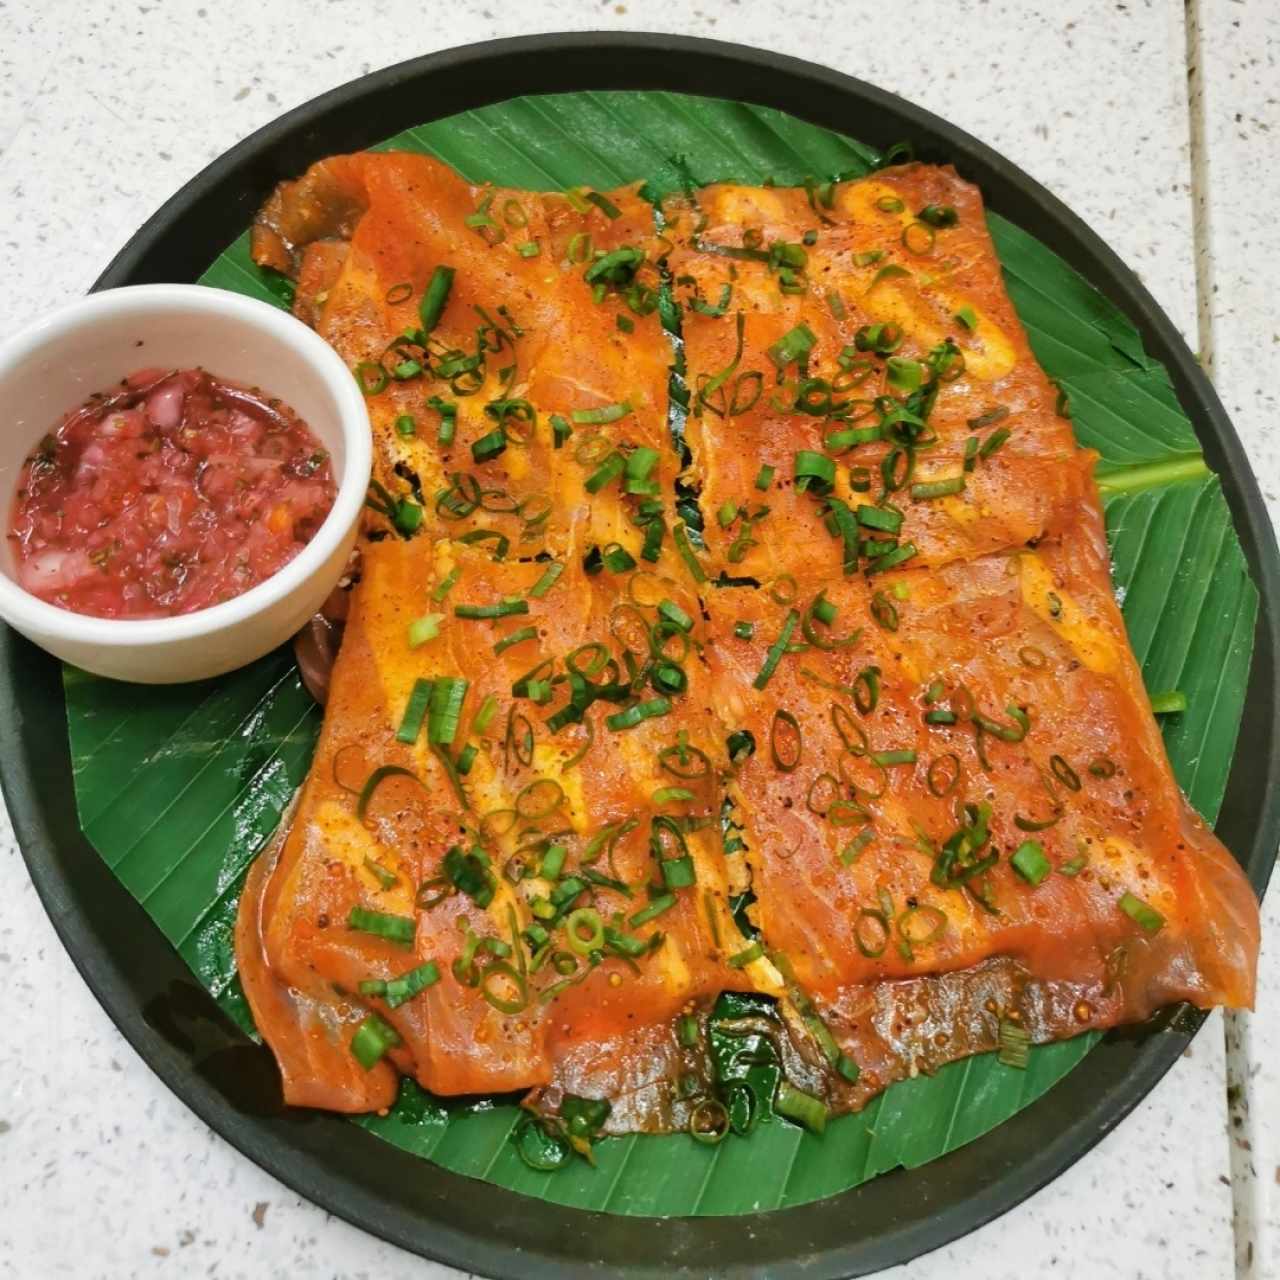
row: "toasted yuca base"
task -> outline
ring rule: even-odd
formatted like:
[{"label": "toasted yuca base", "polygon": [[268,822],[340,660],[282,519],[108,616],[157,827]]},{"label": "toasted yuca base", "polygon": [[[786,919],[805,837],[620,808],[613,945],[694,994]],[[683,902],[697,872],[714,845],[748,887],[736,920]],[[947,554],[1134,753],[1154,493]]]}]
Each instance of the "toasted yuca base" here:
[{"label": "toasted yuca base", "polygon": [[[457,273],[433,341],[470,350],[480,325],[502,325],[474,395],[411,377],[369,397],[380,483],[423,502],[422,531],[402,541],[371,517],[319,747],[288,835],[254,867],[241,904],[236,954],[249,1000],[295,1103],[359,1112],[391,1104],[402,1072],[441,1095],[536,1089],[552,1107],[562,1091],[612,1100],[611,1131],[679,1127],[689,1109],[672,1082],[699,1064],[672,1024],[728,989],[779,995],[787,1019],[808,999],[862,1074],[850,1087],[798,1040],[787,1070],[836,1109],[860,1105],[894,1079],[994,1046],[1003,1021],[1041,1041],[1143,1018],[1162,1003],[1250,1004],[1258,942],[1257,904],[1235,861],[1188,807],[1174,782],[1111,591],[1092,455],[1078,449],[1005,293],[976,190],[947,169],[911,165],[835,186],[815,203],[804,190],[715,186],[667,204],[662,238],[635,187],[606,194],[604,203],[477,187],[426,157],[370,154],[326,160],[273,196],[254,231],[257,260],[298,273],[297,310],[355,367],[417,323],[417,302],[440,263]],[[774,371],[767,348],[801,323],[814,335],[806,375],[836,380],[863,325],[900,326],[899,356],[920,360],[951,339],[964,365],[939,390],[913,480],[966,476],[961,493],[913,501],[908,486],[890,495],[915,556],[890,573],[842,572],[841,544],[824,522],[824,498],[795,486],[792,459],[844,425],[793,411],[797,370]],[[680,459],[667,438],[669,346],[656,313],[634,314],[615,290],[594,298],[580,259],[587,234],[592,250],[644,249],[638,279],[656,289],[660,255],[681,301],[691,409],[684,428],[708,540],[692,574],[667,536],[656,559],[617,573],[599,567],[602,548],[641,554],[636,495],[587,483],[603,456],[650,447],[669,528]],[[507,1014],[451,973],[469,932],[515,946],[551,882],[501,874],[519,848],[541,837],[568,847],[565,875],[587,868],[627,887],[593,884],[590,900],[606,922],[663,945],[634,963],[610,954],[568,986],[550,965],[526,975],[527,1006]],[[566,656],[594,644],[622,668],[637,618],[652,627],[663,599],[689,618],[684,689],[666,713],[614,732],[604,701],[556,734],[544,722],[567,698]],[[444,676],[469,681],[452,755],[477,748],[461,794],[429,745],[395,737],[416,680]],[[629,926],[657,870],[648,837],[655,815],[684,818],[696,879],[656,921]],[[1001,855],[971,891],[935,883],[937,851],[973,810],[989,804],[990,847]],[[496,896],[484,909],[462,892],[424,908],[417,897],[450,846],[480,842],[494,865]],[[853,509],[881,495],[882,440],[838,454],[833,493]],[[487,404],[527,398],[538,425],[490,463],[473,464],[469,446],[495,426]],[[804,240],[808,288],[784,294],[771,265],[706,250]],[[393,978],[430,958],[442,980],[396,1008],[358,994],[360,981]],[[402,1042],[368,1072],[349,1053],[353,1028],[373,1009]],[[353,906],[414,918],[410,948],[345,926]],[[927,204],[953,206],[958,220],[913,254],[902,234]],[[724,371],[760,375],[761,394],[747,407],[699,394]],[[554,444],[548,420],[625,402],[627,412]],[[538,819],[505,818],[535,779],[554,781],[561,800]],[[460,519],[433,499],[463,473],[487,498]],[[1051,870],[1033,887],[1010,866],[1010,854],[1032,838]],[[456,617],[455,606],[525,599],[528,611],[492,622]],[[761,955],[734,923],[729,900],[750,885]],[[867,357],[856,393],[870,402],[889,393],[884,359]],[[768,505],[741,555],[729,556],[740,526],[717,514]],[[430,394],[458,401],[456,441],[441,446]],[[678,745],[706,768],[677,784],[659,754]],[[509,219],[498,244],[466,224],[484,198],[493,217]],[[513,685],[545,661],[549,701],[515,695]],[[359,818],[356,796],[373,770],[390,764],[411,772],[386,777]],[[1164,918],[1151,933],[1118,906],[1127,892]],[[759,674],[793,610],[792,644],[766,681]],[[437,635],[411,646],[410,621],[439,611]],[[718,819],[727,804],[739,836],[725,853]],[[553,559],[563,573],[545,595],[529,595]],[[965,457],[999,431],[1008,437],[964,471]],[[828,626],[810,613],[819,591],[836,611]],[[1007,728],[1005,737],[975,731],[976,715]],[[499,711],[484,728],[475,717],[491,696]],[[927,712],[955,709],[955,723],[926,723]],[[871,494],[852,486],[858,467],[871,472]],[[524,625],[537,635],[494,651]],[[500,974],[489,995],[511,995]]]},{"label": "toasted yuca base", "polygon": [[[268,1012],[262,1030],[278,1053],[300,1035],[312,1046],[295,1073],[282,1053],[287,1094],[306,1101],[319,1041],[328,1045],[345,1093],[319,1103],[339,1110],[369,1110],[394,1098],[394,1073],[378,1070],[352,1078],[346,1040],[365,1011],[349,996],[365,978],[391,979],[430,958],[444,973],[443,981],[385,1015],[405,1043],[391,1054],[397,1068],[440,1094],[494,1093],[556,1084],[557,1070],[627,1081],[629,1090],[662,1076],[677,1052],[668,1026],[679,1012],[726,989],[780,989],[767,962],[735,969],[726,960],[748,947],[728,909],[729,883],[719,833],[725,734],[711,707],[711,686],[701,662],[689,663],[690,688],[671,714],[617,734],[603,724],[618,707],[598,702],[586,712],[596,744],[575,766],[564,767],[587,739],[585,726],[549,738],[540,721],[563,697],[541,711],[526,703],[536,741],[524,764],[507,738],[512,684],[547,656],[571,652],[605,634],[616,599],[611,582],[585,577],[574,554],[557,584],[524,615],[489,622],[449,618],[437,638],[410,651],[406,629],[432,591],[455,569],[462,573],[449,604],[482,604],[526,594],[545,570],[543,563],[496,563],[484,552],[450,542],[386,540],[364,547],[363,573],[333,676],[324,727],[304,792],[260,903],[244,908],[239,960],[254,1012]],[[494,901],[483,910],[461,892],[429,910],[415,910],[416,887],[438,875],[442,852],[453,843],[470,847],[479,826],[497,873],[532,832],[581,848],[594,833],[647,814],[654,791],[675,781],[659,767],[658,754],[680,732],[715,765],[705,776],[682,783],[695,797],[678,811],[708,814],[709,825],[687,836],[698,884],[658,919],[628,932],[665,935],[663,946],[636,967],[608,956],[579,983],[542,1002],[537,998],[561,981],[550,964],[530,978],[530,1007],[517,1017],[503,1014],[448,971],[464,947],[466,929],[509,942],[535,920],[529,901],[553,886],[532,873],[515,886],[498,873]],[[410,746],[394,736],[416,679],[459,674],[470,681],[461,721],[465,729],[490,695],[504,708],[483,731],[469,736],[481,748],[465,781],[470,807],[462,811],[425,732]],[[643,908],[650,866],[647,823],[637,822],[589,862],[596,871],[634,887],[629,896],[602,886],[593,892],[603,918]],[[346,927],[353,905],[418,919],[411,949]],[[564,801],[540,820],[515,821],[518,795],[533,779],[555,779],[563,789]],[[390,776],[374,793],[363,822],[355,816],[356,794],[372,770],[389,764],[410,770],[418,780]],[[493,644],[523,625],[536,627],[538,636],[493,655]],[[625,1042],[645,1027],[663,1033],[625,1063]],[[663,587],[696,611],[696,600],[670,579]],[[370,863],[397,877],[386,888]]]},{"label": "toasted yuca base", "polygon": [[[892,497],[906,512],[900,539],[917,547],[916,565],[936,565],[1013,546],[1062,528],[1087,485],[1088,456],[1076,448],[1069,422],[1055,413],[1057,393],[1037,364],[1006,292],[986,227],[979,192],[948,169],[914,165],[834,187],[829,212],[799,189],[714,185],[698,192],[692,207],[682,200],[668,201],[671,271],[685,309],[682,326],[693,402],[686,430],[693,467],[714,549],[726,555],[735,531],[721,533],[712,517],[727,503],[769,506],[755,543],[732,571],[765,579],[782,572],[840,572],[839,546],[825,530],[814,502],[792,484],[794,453],[802,449],[821,451],[826,434],[876,421],[871,404],[894,389],[886,383],[885,361],[854,350],[857,332],[868,324],[897,324],[904,336],[894,355],[918,360],[949,337],[963,353],[963,374],[944,386],[928,421],[939,441],[921,456],[913,479],[925,481],[961,475],[967,438],[1009,429],[1009,442],[970,471],[963,494],[914,503],[903,490]],[[864,415],[840,424],[792,410],[796,366],[779,375],[767,349],[799,324],[815,336],[807,373],[830,380],[857,378],[844,394],[864,403]],[[715,256],[706,246],[741,247],[744,231],[755,232],[755,243],[802,245],[804,232],[817,227],[817,243],[806,247],[808,290],[784,294],[768,263]],[[738,312],[744,315],[744,345],[734,374],[763,373],[762,391],[745,412],[733,413],[734,393],[700,402],[698,391],[734,360]],[[911,253],[901,239],[922,207],[948,206],[957,210],[958,225],[934,231],[934,247],[926,257]],[[837,456],[870,469],[877,494],[886,444],[880,441]],[[729,288],[726,316],[709,316],[688,307],[696,297],[715,305]],[[848,467],[840,466],[834,493],[854,503],[868,500],[850,488]],[[761,465],[774,466],[777,478],[765,493],[754,486]],[[998,404],[1009,413],[987,427],[969,425]],[[847,373],[837,361],[846,349],[870,367]],[[778,386],[785,378],[793,385],[787,395]],[[955,320],[964,310],[973,328]],[[739,403],[752,399],[744,384]],[[821,225],[815,207],[832,225]]]},{"label": "toasted yuca base", "polygon": [[[873,582],[807,576],[796,583],[797,607],[823,591],[839,615],[819,636],[836,640],[859,632],[856,643],[828,652],[812,649],[783,662],[762,692],[752,684],[787,611],[764,592],[723,592],[711,596],[708,657],[721,713],[762,744],[731,780],[758,902],[754,916],[771,949],[786,955],[802,987],[818,999],[837,1038],[864,1068],[861,1086],[873,1094],[911,1062],[930,1065],[994,1043],[999,1017],[1015,1011],[1038,1041],[1143,1018],[1171,1002],[1238,1005],[1251,1001],[1257,903],[1233,859],[1186,803],[1174,782],[1110,588],[1105,539],[1095,507],[1085,505],[1070,536],[925,572],[905,570]],[[944,990],[891,981],[971,969],[1000,960],[1008,987],[995,1008],[984,1008],[990,977],[974,979],[984,998],[967,1004],[951,982],[954,1024],[939,1044],[933,1015],[927,1034],[912,1033],[910,1016],[893,1032],[871,1025],[870,1009],[891,990],[918,1014],[944,999]],[[983,879],[998,910],[930,880],[939,847],[957,827],[959,802],[991,804],[991,845],[1005,855]],[[964,705],[966,696],[992,721],[1013,726],[1005,707],[1024,707],[1033,727],[1020,743],[983,738],[984,770],[972,722],[926,725],[926,711]],[[1032,890],[1007,859],[1028,839],[1038,842],[1054,871]],[[1115,904],[1127,890],[1158,911],[1166,922],[1154,936],[1139,930]],[[860,812],[831,815],[824,774],[856,782]],[[799,763],[783,772],[771,760],[771,741],[789,765],[795,741],[777,712],[794,714],[804,729]],[[868,915],[886,897],[899,922],[886,933]],[[947,923],[937,939],[902,950],[900,942],[931,933],[937,911]],[[913,752],[910,762],[873,766],[869,753]],[[847,689],[870,703],[870,670],[876,671],[874,708],[860,715]],[[891,1048],[878,1080],[868,1077],[868,1060],[883,1056]],[[897,625],[890,631],[874,621],[887,604]],[[742,619],[755,624],[749,642],[733,634]]]}]

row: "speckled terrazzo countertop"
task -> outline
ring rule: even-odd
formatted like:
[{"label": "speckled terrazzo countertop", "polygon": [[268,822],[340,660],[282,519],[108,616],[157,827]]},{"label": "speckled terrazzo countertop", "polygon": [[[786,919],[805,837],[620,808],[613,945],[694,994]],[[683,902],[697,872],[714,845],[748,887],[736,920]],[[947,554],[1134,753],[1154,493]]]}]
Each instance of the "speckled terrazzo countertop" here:
[{"label": "speckled terrazzo countertop", "polygon": [[[128,235],[178,186],[221,151],[284,110],[352,77],[418,52],[504,35],[567,29],[667,30],[743,41],[822,61],[932,108],[994,145],[1068,201],[1137,271],[1210,367],[1252,459],[1275,518],[1280,506],[1276,371],[1280,366],[1280,308],[1273,280],[1280,244],[1280,6],[1273,0],[1057,0],[916,0],[907,16],[884,4],[815,0],[785,9],[772,2],[706,0],[700,5],[529,0],[520,5],[452,4],[444,21],[431,8],[382,2],[234,5],[165,0],[122,5],[100,0],[0,0],[0,235],[6,287],[0,297],[0,336],[88,286]],[[137,1058],[96,1004],[56,939],[30,885],[7,822],[0,813],[0,966],[6,1034],[0,1040],[0,1277],[326,1277],[388,1280],[457,1275],[369,1237],[298,1198],[210,1133]],[[1187,1054],[1129,1119],[1064,1176],[999,1221],[897,1273],[915,1280],[1024,1280],[1028,1275],[1206,1280],[1280,1276],[1280,902],[1268,901],[1259,1010],[1253,1017],[1212,1018]]]}]

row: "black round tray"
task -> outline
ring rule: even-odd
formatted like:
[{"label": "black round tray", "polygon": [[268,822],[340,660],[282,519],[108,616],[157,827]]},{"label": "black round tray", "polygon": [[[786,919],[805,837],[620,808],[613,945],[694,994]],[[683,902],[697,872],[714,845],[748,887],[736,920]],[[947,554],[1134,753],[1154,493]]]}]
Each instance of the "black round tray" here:
[{"label": "black round tray", "polygon": [[[640,1219],[563,1209],[469,1180],[402,1153],[335,1116],[282,1109],[270,1054],[247,1040],[193,981],[182,961],[89,845],[77,826],[59,664],[6,628],[0,628],[0,780],[33,881],[62,940],[89,986],[138,1053],[199,1116],[248,1157],[326,1210],[403,1247],[469,1271],[511,1277],[611,1275],[822,1277],[859,1275],[908,1260],[975,1228],[1018,1203],[1078,1159],[1135,1106],[1182,1053],[1204,1016],[1184,1009],[1137,1030],[1111,1034],[1051,1092],[981,1139],[914,1171],[896,1171],[830,1199],[782,1211],[734,1218]],[[952,162],[982,189],[988,205],[1050,246],[1123,310],[1140,331],[1148,352],[1165,364],[1212,467],[1219,474],[1262,603],[1240,742],[1217,829],[1262,894],[1280,834],[1280,708],[1277,703],[1277,653],[1280,649],[1280,557],[1259,489],[1220,402],[1175,328],[1133,274],[1076,216],[1018,168],[950,124],[870,85],[805,62],[717,42],[658,35],[585,34],[528,37],[475,45],[402,63],[325,94],[264,128],[207,167],[141,228],[95,286],[194,280],[245,227],[272,186],[327,154],[362,148],[403,128],[517,95],[595,89],[660,89],[700,93],[772,106],[882,148],[909,137],[923,160]]]}]

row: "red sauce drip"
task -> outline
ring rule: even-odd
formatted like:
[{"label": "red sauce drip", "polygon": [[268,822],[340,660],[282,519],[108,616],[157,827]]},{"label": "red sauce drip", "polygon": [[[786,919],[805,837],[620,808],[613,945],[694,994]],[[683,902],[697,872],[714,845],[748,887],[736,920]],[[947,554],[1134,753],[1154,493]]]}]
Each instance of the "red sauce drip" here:
[{"label": "red sauce drip", "polygon": [[182,615],[231,599],[268,578],[295,557],[320,527],[336,496],[330,460],[304,422],[283,402],[197,369],[174,371],[142,370],[127,377],[116,392],[92,395],[40,442],[23,466],[10,531],[21,586],[41,599],[74,612],[121,620]]}]

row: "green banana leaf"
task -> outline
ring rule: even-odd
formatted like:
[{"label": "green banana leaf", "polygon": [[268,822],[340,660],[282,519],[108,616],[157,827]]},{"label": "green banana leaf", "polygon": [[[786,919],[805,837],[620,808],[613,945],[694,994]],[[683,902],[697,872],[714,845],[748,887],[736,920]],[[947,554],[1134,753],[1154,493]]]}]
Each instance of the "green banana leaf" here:
[{"label": "green banana leaf", "polygon": [[[1150,688],[1185,690],[1190,709],[1164,721],[1165,739],[1177,776],[1194,805],[1210,822],[1217,816],[1236,739],[1249,668],[1257,602],[1217,479],[1208,472],[1163,367],[1146,355],[1132,326],[1067,265],[1026,233],[993,214],[988,221],[1012,297],[1042,364],[1069,395],[1078,441],[1098,451],[1115,579],[1133,646]],[[235,974],[231,929],[244,874],[305,774],[321,720],[285,650],[215,681],[175,688],[141,688],[113,683],[67,668],[64,677],[79,815],[86,836],[219,1002],[252,1035],[253,1024]],[[683,1136],[610,1138],[596,1145],[597,1167],[582,1161],[551,1175],[524,1166],[508,1138],[518,1113],[515,1105],[461,1106],[436,1100],[408,1081],[391,1114],[356,1121],[379,1137],[447,1168],[559,1204],[633,1215],[735,1214],[799,1204],[836,1193],[898,1166],[916,1167],[976,1138],[1036,1099],[1085,1058],[1096,1036],[1033,1048],[1026,1071],[1014,1070],[986,1054],[894,1086],[859,1115],[839,1117],[821,1138],[770,1117],[749,1137],[706,1148]],[[852,140],[762,108],[662,93],[589,93],[515,100],[411,129],[380,146],[435,154],[472,179],[547,190],[582,184],[603,188],[643,178],[654,196],[693,181],[798,182],[868,173],[879,157]],[[201,281],[281,304],[278,284],[251,265],[245,235],[217,259]]]}]

